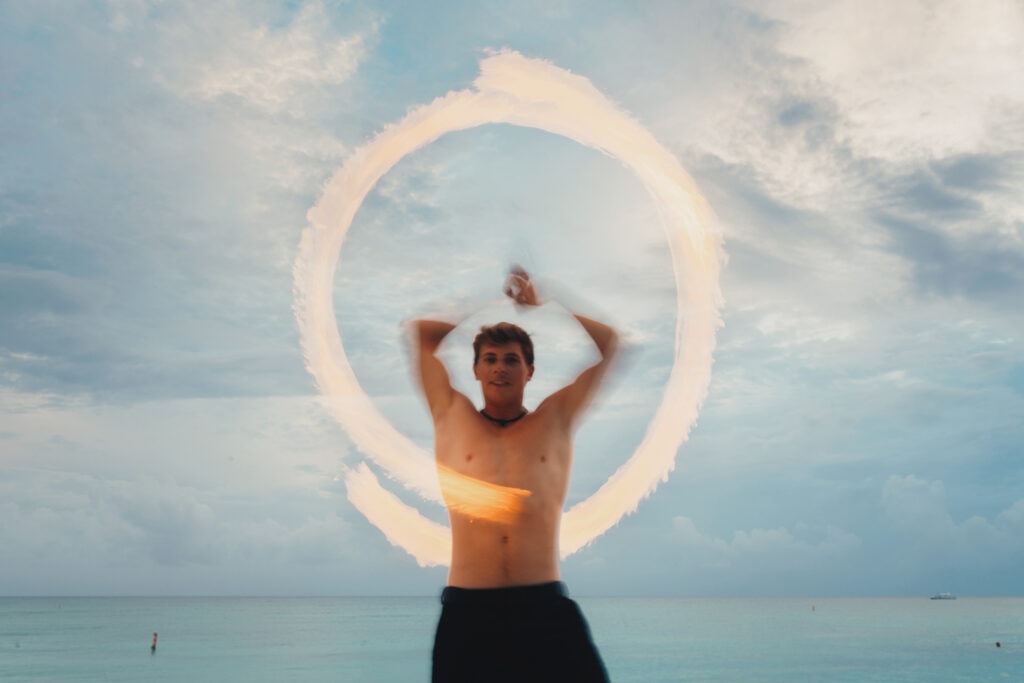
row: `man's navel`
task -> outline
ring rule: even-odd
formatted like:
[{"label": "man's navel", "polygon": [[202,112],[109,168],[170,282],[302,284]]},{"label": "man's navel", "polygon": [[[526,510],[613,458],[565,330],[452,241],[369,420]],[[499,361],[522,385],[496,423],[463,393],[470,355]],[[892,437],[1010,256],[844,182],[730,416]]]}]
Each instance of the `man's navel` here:
[{"label": "man's navel", "polygon": [[465,460],[468,462],[472,460],[473,459],[473,455],[472,453],[468,453],[465,457]]}]

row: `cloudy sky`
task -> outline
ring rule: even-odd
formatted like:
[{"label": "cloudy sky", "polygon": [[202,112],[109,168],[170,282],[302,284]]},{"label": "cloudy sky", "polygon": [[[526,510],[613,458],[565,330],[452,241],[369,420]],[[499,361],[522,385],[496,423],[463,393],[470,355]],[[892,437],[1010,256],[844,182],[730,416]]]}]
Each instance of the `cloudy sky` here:
[{"label": "cloudy sky", "polygon": [[[347,157],[413,108],[472,85],[486,56],[506,47],[581,75],[651,132],[691,174],[716,213],[729,261],[720,280],[725,301],[708,398],[670,477],[636,512],[564,563],[564,577],[576,594],[805,595],[1024,595],[1024,200],[1024,7],[1016,0],[544,2],[15,2],[0,7],[0,594],[434,594],[445,582],[443,567],[422,568],[362,516],[347,498],[342,473],[366,459],[326,408],[304,363],[293,305],[293,272],[307,213]],[[539,359],[526,403],[533,405],[587,363],[588,346],[555,306],[522,318],[499,299],[503,273],[519,261],[622,330],[630,350],[579,434],[569,504],[586,498],[632,454],[659,403],[672,364],[676,290],[658,210],[632,171],[614,159],[543,130],[491,125],[448,135],[399,161],[363,202],[345,241],[334,284],[335,310],[350,362],[366,394],[399,431],[429,449],[430,423],[407,362],[401,321],[458,302],[481,302],[444,352],[457,385],[475,398],[467,352],[473,324],[513,317],[535,332]],[[443,511],[380,474],[383,485],[434,520]]]}]

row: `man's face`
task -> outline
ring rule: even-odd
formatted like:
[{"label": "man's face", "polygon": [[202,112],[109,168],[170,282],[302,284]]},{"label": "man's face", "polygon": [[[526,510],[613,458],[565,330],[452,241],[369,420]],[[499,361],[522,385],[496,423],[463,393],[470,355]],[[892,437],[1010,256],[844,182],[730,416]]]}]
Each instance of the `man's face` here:
[{"label": "man's face", "polygon": [[532,377],[534,369],[532,365],[527,365],[519,342],[511,342],[500,345],[485,343],[481,346],[477,361],[474,367],[474,375],[480,383],[485,398],[500,403],[511,401],[521,401],[527,383]]}]

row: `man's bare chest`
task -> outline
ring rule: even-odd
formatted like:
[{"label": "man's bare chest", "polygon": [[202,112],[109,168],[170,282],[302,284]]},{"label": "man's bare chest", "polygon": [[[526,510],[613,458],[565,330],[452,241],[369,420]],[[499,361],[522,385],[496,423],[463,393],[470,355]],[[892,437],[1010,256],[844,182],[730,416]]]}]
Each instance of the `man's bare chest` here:
[{"label": "man's bare chest", "polygon": [[533,490],[550,487],[561,488],[566,478],[571,457],[571,441],[556,434],[539,420],[530,420],[531,415],[519,422],[505,427],[490,424],[482,420],[463,420],[461,424],[446,425],[436,431],[435,448],[438,462],[463,475],[501,486],[511,486]]}]

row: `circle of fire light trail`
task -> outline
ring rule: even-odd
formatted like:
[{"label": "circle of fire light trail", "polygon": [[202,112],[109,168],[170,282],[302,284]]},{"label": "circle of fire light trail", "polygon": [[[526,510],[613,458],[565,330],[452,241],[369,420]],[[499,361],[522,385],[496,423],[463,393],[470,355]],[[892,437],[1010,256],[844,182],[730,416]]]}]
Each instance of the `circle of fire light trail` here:
[{"label": "circle of fire light trail", "polygon": [[[721,299],[718,282],[724,255],[711,211],[678,161],[643,127],[599,92],[589,81],[545,61],[528,58],[509,50],[482,59],[481,71],[472,88],[453,92],[415,109],[354,153],[330,180],[319,202],[308,212],[309,226],[304,230],[294,270],[295,309],[305,361],[329,407],[359,450],[389,475],[427,500],[442,502],[432,456],[396,430],[376,408],[360,386],[346,356],[333,308],[333,283],[344,239],[359,207],[380,178],[401,159],[446,134],[496,122],[534,128],[560,135],[616,158],[636,173],[655,201],[671,255],[677,294],[674,363],[661,401],[638,448],[598,490],[563,514],[559,543],[563,557],[578,550],[633,511],[672,471],[677,451],[689,434],[709,384]],[[450,529],[430,520],[383,487],[365,462],[345,471],[348,498],[394,544],[408,551],[422,566],[448,564],[450,557]]]}]

